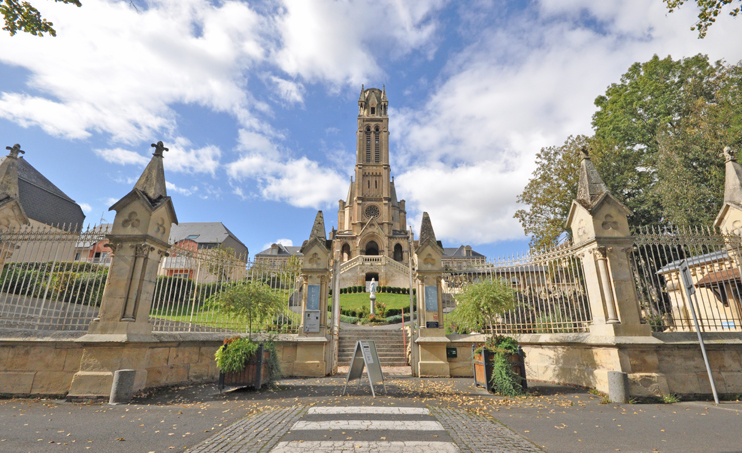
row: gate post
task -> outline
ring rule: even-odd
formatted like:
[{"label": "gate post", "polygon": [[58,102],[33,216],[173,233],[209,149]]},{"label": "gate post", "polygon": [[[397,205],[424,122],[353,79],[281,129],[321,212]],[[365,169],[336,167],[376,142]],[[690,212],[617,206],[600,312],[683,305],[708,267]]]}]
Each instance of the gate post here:
[{"label": "gate post", "polygon": [[331,241],[326,240],[326,233],[322,211],[318,211],[308,240],[303,243],[301,250],[303,261],[301,272],[303,282],[302,287],[301,322],[296,355],[297,359],[294,366],[294,374],[298,376],[324,376],[330,373],[332,364],[331,356],[332,352],[331,344],[327,337],[331,334],[327,324],[327,313],[330,276],[330,259]]},{"label": "gate post", "polygon": [[[17,144],[12,147],[6,147],[10,152],[0,165],[0,233],[4,233],[10,231],[15,231],[22,226],[31,224],[21,205],[19,199],[18,176],[18,153],[26,153],[20,149],[20,145]],[[15,248],[16,244],[3,241],[0,244],[0,269],[4,267],[5,260],[11,257]]]},{"label": "gate post", "polygon": [[649,325],[641,323],[641,314],[632,270],[630,264],[630,255],[633,243],[626,217],[633,213],[611,194],[588,155],[587,149],[583,147],[577,197],[573,202],[568,216],[567,225],[572,230],[574,241],[581,254],[587,291],[593,320],[589,332],[602,336],[642,336],[651,335],[651,329]]},{"label": "gate post", "polygon": [[419,334],[413,346],[417,348],[417,354],[412,354],[418,361],[416,369],[419,377],[450,377],[450,369],[446,353],[446,347],[450,340],[446,337],[443,314],[441,283],[443,270],[442,263],[443,248],[437,242],[430,218],[427,212],[423,212],[419,244],[416,253],[417,270],[415,279],[417,298],[418,328]]},{"label": "gate post", "polygon": [[[152,325],[149,321],[149,314],[156,282],[159,261],[169,248],[168,242],[171,225],[178,222],[171,199],[167,196],[163,163],[163,152],[169,150],[162,145],[162,141],[152,145],[156,149],[150,162],[131,191],[111,207],[116,213],[111,232],[107,236],[113,256],[103,294],[98,318],[92,321],[87,334],[76,341],[85,343],[81,369],[74,375],[69,396],[96,396],[110,394],[114,371],[123,368],[136,368],[135,390],[143,388],[146,380],[146,366],[148,355],[148,345],[157,341],[152,334]],[[124,351],[128,348],[141,348],[141,351]],[[126,346],[130,343],[141,343],[134,346]]]}]

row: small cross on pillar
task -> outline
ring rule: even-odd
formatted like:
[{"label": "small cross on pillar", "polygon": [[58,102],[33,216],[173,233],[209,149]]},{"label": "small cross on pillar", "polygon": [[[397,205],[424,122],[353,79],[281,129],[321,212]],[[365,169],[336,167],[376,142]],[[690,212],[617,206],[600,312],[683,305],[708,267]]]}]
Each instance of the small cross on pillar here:
[{"label": "small cross on pillar", "polygon": [[152,145],[150,146],[155,148],[155,152],[153,154],[154,156],[158,156],[162,157],[164,151],[170,151],[168,150],[170,149],[165,147],[162,141],[159,141],[155,144],[150,144]]},{"label": "small cross on pillar", "polygon": [[18,158],[19,153],[21,153],[25,154],[25,151],[21,150],[21,148],[19,144],[15,144],[13,147],[7,146],[6,145],[6,149],[10,151],[8,157]]}]

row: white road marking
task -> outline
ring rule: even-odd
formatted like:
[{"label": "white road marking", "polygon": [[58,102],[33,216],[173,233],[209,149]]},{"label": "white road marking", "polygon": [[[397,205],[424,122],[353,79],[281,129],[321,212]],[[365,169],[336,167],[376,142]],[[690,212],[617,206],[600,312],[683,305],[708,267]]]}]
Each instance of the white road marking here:
[{"label": "white road marking", "polygon": [[332,430],[337,429],[360,430],[408,430],[431,431],[446,431],[438,421],[398,421],[376,420],[333,420],[331,421],[298,421],[291,429],[292,431],[299,430]]},{"label": "white road marking", "polygon": [[313,452],[331,453],[332,452],[347,452],[400,453],[457,453],[461,451],[455,444],[447,442],[390,441],[392,442],[379,441],[292,441],[290,442],[281,442],[274,447],[270,452],[274,453]]},{"label": "white road marking", "polygon": [[429,415],[430,413],[429,409],[425,408],[411,407],[387,407],[365,406],[352,406],[350,407],[313,407],[309,409],[308,414],[380,414],[403,415]]}]

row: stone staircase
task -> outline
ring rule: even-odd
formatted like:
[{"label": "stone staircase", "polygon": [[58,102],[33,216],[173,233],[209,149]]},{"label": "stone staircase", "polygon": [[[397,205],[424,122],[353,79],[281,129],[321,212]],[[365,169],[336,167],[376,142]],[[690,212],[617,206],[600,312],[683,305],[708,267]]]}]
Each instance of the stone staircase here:
[{"label": "stone staircase", "polygon": [[382,367],[389,367],[406,366],[406,352],[404,348],[403,337],[403,330],[394,330],[373,328],[365,328],[361,329],[349,329],[341,330],[339,342],[338,366],[349,366],[358,340],[374,340],[379,358]]}]

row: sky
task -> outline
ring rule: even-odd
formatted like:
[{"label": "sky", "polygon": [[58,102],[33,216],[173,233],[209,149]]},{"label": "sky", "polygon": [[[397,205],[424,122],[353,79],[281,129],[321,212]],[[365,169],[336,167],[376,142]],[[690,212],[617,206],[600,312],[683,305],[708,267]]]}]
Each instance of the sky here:
[{"label": "sky", "polygon": [[150,144],[161,139],[169,149],[164,162],[169,193],[180,222],[222,222],[249,248],[251,257],[275,242],[298,246],[307,239],[317,210],[323,210],[327,230],[337,225],[338,199],[345,199],[355,160],[357,101],[361,86],[386,88],[389,101],[390,157],[398,197],[407,201],[408,220],[417,234],[423,211],[429,212],[438,239],[449,247],[467,244],[489,257],[527,251],[528,238],[513,214],[520,207],[516,200],[535,168],[534,158],[542,147],[562,144],[570,135],[590,134],[594,101],[635,62],[669,55],[676,59],[701,53],[736,64],[742,57],[742,21],[723,14],[702,41],[691,29],[698,11],[692,1],[670,15],[661,0],[544,0],[536,1],[358,0],[270,0],[249,2],[194,0],[83,0],[83,8],[41,0],[33,3],[56,28],[58,37],[0,34],[0,145],[22,144],[26,160],[81,206],[90,225],[115,218],[107,209],[130,190],[151,156]]}]

